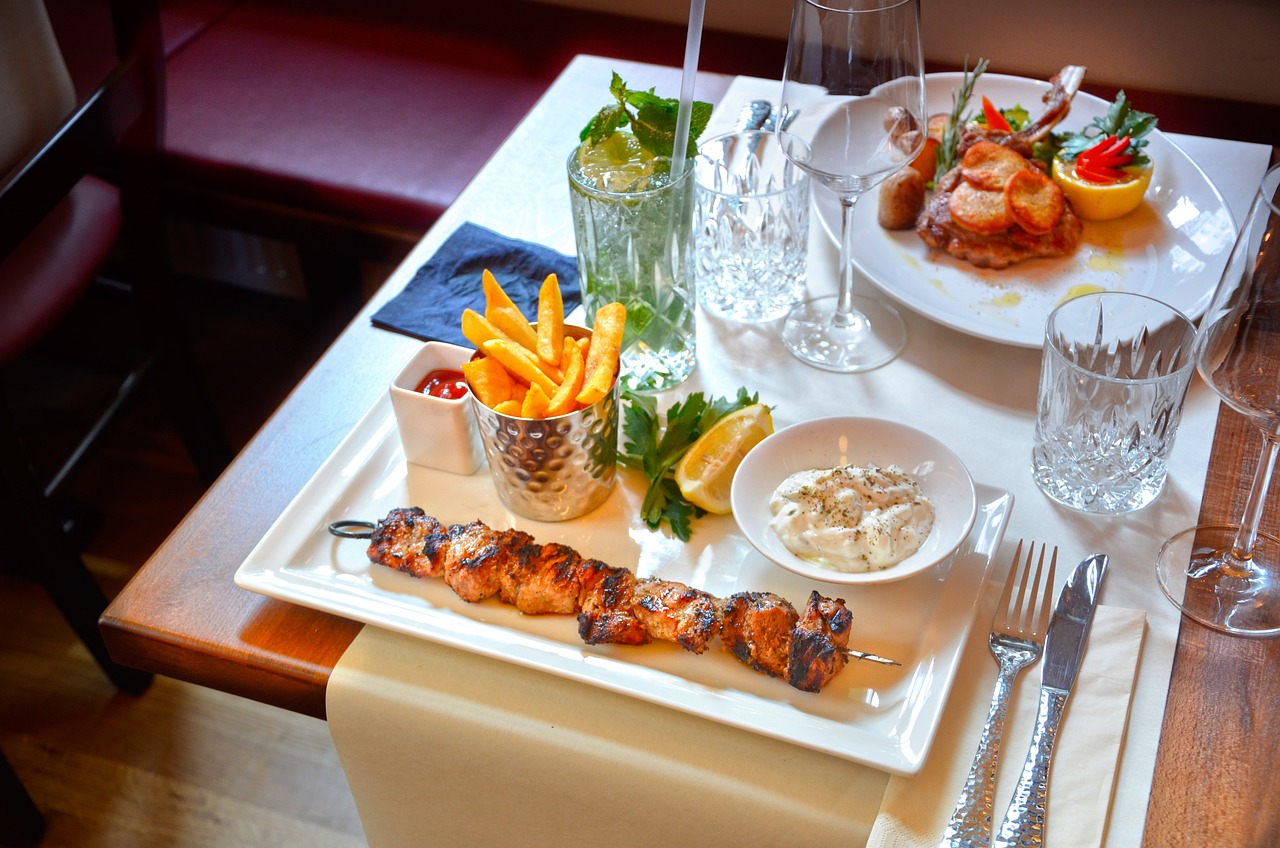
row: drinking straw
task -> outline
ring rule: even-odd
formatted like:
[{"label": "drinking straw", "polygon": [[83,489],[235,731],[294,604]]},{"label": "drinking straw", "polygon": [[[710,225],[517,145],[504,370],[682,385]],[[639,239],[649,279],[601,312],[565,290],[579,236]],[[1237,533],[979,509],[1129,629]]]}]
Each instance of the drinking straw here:
[{"label": "drinking straw", "polygon": [[705,7],[705,0],[690,0],[690,16],[686,40],[686,45],[671,167],[672,179],[678,179],[683,173],[689,136],[694,86],[696,76]]}]

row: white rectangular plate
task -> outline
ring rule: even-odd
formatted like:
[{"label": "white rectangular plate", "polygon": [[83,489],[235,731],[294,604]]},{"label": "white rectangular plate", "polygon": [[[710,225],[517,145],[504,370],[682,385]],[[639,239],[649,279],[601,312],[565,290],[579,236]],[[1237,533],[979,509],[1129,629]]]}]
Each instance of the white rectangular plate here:
[{"label": "white rectangular plate", "polygon": [[[1009,492],[980,484],[976,526],[952,560],[918,576],[883,585],[841,587],[812,581],[774,567],[742,538],[731,516],[707,516],[697,521],[690,544],[646,528],[638,518],[644,479],[624,470],[616,490],[602,507],[582,519],[557,524],[533,522],[507,512],[496,499],[486,466],[470,477],[406,465],[388,400],[377,402],[288,507],[237,571],[236,584],[258,593],[591,684],[899,774],[917,773],[927,756],[1014,500]],[[853,661],[819,694],[805,693],[747,668],[720,650],[696,656],[668,643],[637,647],[583,645],[573,616],[526,616],[494,600],[473,606],[458,599],[442,580],[420,580],[368,562],[364,541],[338,539],[327,532],[328,523],[342,519],[379,519],[394,507],[417,505],[447,524],[478,519],[496,528],[519,527],[541,542],[560,541],[587,555],[643,575],[678,580],[721,596],[744,590],[773,591],[800,605],[813,590],[845,599],[855,618],[851,647],[900,660],[901,668]]]}]

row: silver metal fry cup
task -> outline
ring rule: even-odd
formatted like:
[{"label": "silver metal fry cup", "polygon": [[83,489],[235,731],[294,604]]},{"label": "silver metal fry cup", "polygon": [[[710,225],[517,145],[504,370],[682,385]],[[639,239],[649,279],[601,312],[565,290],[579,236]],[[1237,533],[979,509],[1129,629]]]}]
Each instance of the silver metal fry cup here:
[{"label": "silver metal fry cup", "polygon": [[[482,404],[472,392],[471,398],[494,485],[503,504],[517,514],[539,521],[560,521],[579,517],[602,505],[615,486],[618,436],[618,383],[616,379],[608,394],[593,404],[571,413],[547,419],[530,419],[505,415]],[[591,332],[579,327],[565,326],[566,335],[589,337]]]}]

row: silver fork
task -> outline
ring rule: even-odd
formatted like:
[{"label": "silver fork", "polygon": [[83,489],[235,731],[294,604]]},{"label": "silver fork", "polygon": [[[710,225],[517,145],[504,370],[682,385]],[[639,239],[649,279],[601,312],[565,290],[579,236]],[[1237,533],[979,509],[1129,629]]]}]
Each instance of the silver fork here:
[{"label": "silver fork", "polygon": [[[1024,544],[1020,541],[995,613],[988,645],[1001,667],[977,751],[958,801],[940,844],[941,848],[985,848],[990,845],[996,769],[1011,690],[1015,678],[1023,669],[1035,663],[1041,654],[1050,614],[1058,550],[1054,547],[1046,576],[1045,571],[1045,546],[1041,545],[1037,559],[1035,542],[1031,542],[1019,576],[1017,569]],[[1011,605],[1015,583],[1017,587],[1016,601]]]}]

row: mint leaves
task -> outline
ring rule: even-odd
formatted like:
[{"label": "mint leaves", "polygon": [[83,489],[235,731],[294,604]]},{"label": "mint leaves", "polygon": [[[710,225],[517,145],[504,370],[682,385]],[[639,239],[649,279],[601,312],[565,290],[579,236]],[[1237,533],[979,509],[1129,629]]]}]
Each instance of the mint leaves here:
[{"label": "mint leaves", "polygon": [[624,465],[641,471],[650,481],[641,509],[642,518],[649,527],[656,529],[666,520],[675,537],[686,542],[691,538],[691,521],[705,512],[684,498],[674,478],[673,470],[684,454],[698,438],[724,416],[758,402],[758,394],[752,395],[740,386],[735,399],[717,398],[708,399],[700,392],[691,393],[683,402],[674,403],[668,410],[666,429],[661,426],[654,397],[625,392],[624,446],[621,458]]},{"label": "mint leaves", "polygon": [[[601,109],[581,131],[580,140],[594,146],[624,127],[629,127],[644,149],[654,156],[672,157],[674,148],[676,125],[679,107],[679,100],[658,97],[652,88],[647,91],[630,90],[616,71],[612,75],[610,91],[616,102]],[[686,156],[691,158],[697,154],[697,139],[705,129],[712,112],[712,104],[694,100],[691,110],[689,136]]]}]

